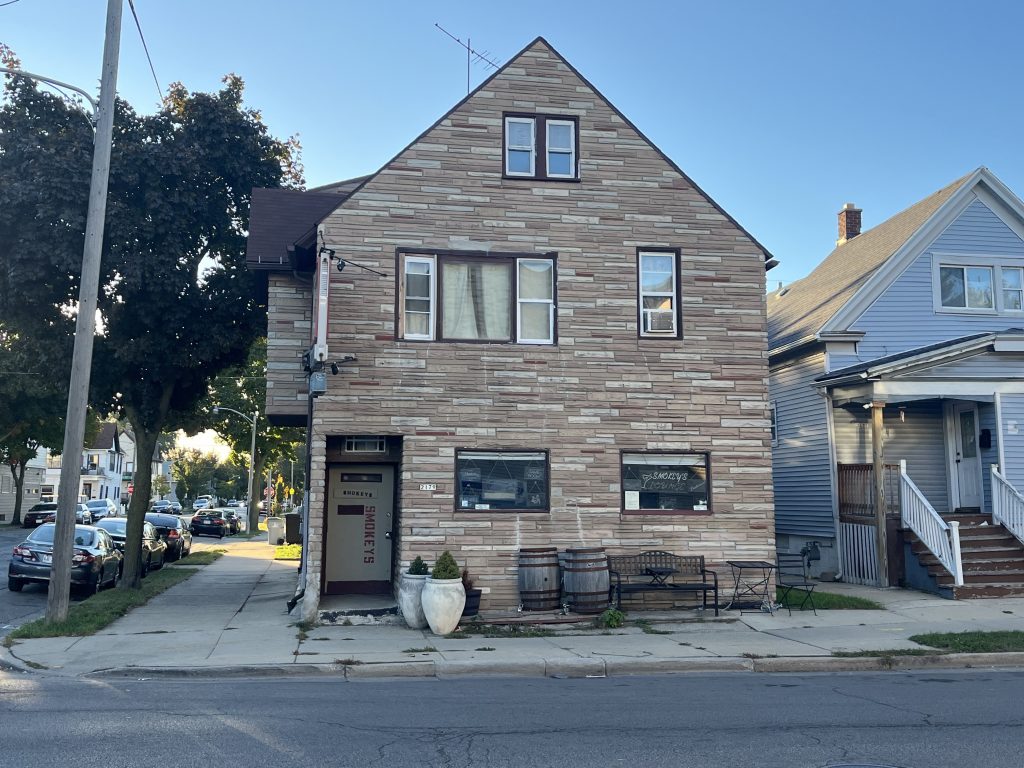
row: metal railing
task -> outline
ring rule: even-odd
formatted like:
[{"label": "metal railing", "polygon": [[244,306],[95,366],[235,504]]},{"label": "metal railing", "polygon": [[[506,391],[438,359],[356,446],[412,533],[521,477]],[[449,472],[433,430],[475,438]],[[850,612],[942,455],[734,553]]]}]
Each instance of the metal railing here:
[{"label": "metal railing", "polygon": [[993,512],[993,522],[1002,525],[1008,530],[1019,540],[1024,544],[1024,497],[1006,479],[1000,472],[998,465],[992,464],[991,469],[991,485]]},{"label": "metal railing", "polygon": [[959,521],[945,522],[906,473],[906,461],[900,461],[900,486],[901,518],[903,525],[910,528],[918,538],[938,560],[953,576],[955,586],[963,586],[963,570],[961,556],[959,530]]}]

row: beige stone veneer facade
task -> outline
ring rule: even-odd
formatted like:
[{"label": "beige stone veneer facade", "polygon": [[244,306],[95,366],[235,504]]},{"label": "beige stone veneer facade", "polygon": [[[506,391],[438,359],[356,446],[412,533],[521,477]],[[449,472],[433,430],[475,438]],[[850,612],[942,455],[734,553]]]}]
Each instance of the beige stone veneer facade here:
[{"label": "beige stone veneer facade", "polygon": [[[329,437],[349,435],[401,436],[401,456],[394,535],[394,572],[418,554],[431,562],[447,548],[484,589],[484,608],[515,608],[517,549],[532,546],[604,546],[610,553],[657,549],[704,555],[729,583],[724,560],[774,558],[774,540],[766,359],[765,260],[764,249],[662,156],[544,41],[539,39],[366,183],[321,223],[322,240],[342,258],[385,272],[385,278],[358,269],[332,270],[328,338],[332,357],[354,354],[359,360],[328,380],[328,391],[316,401],[313,426],[308,594],[319,594],[325,485]],[[439,250],[557,254],[557,339],[554,345],[418,342],[396,339],[398,248],[429,254]],[[455,511],[455,449],[549,450],[550,512]],[[712,494],[707,514],[623,514],[620,461],[623,451],[709,451]],[[579,119],[579,182],[503,178],[503,112],[574,115]],[[309,297],[309,288],[282,274],[270,277],[272,409],[296,413],[300,396],[298,356],[308,343],[309,316],[295,297]],[[643,339],[638,336],[637,249],[643,247],[678,248],[682,314],[680,339]]]}]

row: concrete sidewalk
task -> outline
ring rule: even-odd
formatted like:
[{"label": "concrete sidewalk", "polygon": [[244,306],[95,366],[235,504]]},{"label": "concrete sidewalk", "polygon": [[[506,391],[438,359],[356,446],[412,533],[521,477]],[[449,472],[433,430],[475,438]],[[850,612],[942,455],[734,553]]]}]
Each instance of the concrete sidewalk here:
[{"label": "concrete sidewalk", "polygon": [[13,666],[66,676],[117,675],[121,676],[192,675],[227,676],[341,674],[348,678],[478,675],[590,676],[721,670],[788,671],[854,670],[932,667],[1024,666],[1024,654],[968,654],[843,658],[832,653],[922,648],[907,638],[918,633],[1024,629],[1024,597],[954,602],[918,592],[829,584],[818,589],[862,595],[885,605],[886,611],[840,611],[756,613],[727,612],[695,621],[695,611],[632,613],[627,620],[649,619],[650,625],[608,630],[563,625],[540,636],[494,636],[471,634],[442,637],[396,625],[326,625],[302,632],[285,610],[296,584],[295,563],[271,561],[272,549],[263,541],[224,541],[229,554],[92,637],[20,640],[1,657]]}]

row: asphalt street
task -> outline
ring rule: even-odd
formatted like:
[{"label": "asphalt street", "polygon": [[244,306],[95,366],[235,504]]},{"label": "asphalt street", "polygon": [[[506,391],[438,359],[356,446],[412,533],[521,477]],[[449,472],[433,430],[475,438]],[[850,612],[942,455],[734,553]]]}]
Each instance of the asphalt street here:
[{"label": "asphalt street", "polygon": [[602,679],[482,679],[352,682],[322,678],[306,680],[72,680],[0,671],[0,737],[5,765],[34,768],[72,761],[79,767],[154,764],[188,767],[272,765],[278,768],[325,766],[524,766],[553,767],[633,766],[793,768],[858,765],[910,768],[1019,768],[1024,714],[1018,704],[1024,672],[967,671],[957,672],[862,674],[708,674]]},{"label": "asphalt street", "polygon": [[7,588],[7,568],[13,547],[22,541],[32,531],[23,528],[4,525],[0,527],[0,566],[3,570],[0,574],[0,638],[16,626],[39,617],[45,612],[46,600],[46,588],[40,585],[29,585],[20,593],[10,592]]}]

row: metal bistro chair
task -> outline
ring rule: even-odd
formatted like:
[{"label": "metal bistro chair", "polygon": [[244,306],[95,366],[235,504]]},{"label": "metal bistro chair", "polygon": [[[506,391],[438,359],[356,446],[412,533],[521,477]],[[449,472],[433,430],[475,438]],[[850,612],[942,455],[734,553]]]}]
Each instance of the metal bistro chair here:
[{"label": "metal bistro chair", "polygon": [[808,573],[807,562],[803,553],[790,554],[784,553],[777,553],[777,584],[781,591],[780,602],[785,605],[791,616],[792,609],[788,599],[791,592],[795,591],[805,593],[798,607],[802,611],[808,603],[816,616],[816,609],[813,599],[813,593],[818,583],[809,578]]}]

